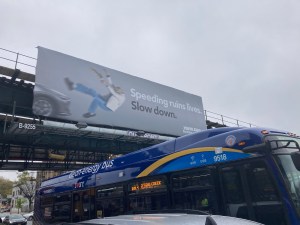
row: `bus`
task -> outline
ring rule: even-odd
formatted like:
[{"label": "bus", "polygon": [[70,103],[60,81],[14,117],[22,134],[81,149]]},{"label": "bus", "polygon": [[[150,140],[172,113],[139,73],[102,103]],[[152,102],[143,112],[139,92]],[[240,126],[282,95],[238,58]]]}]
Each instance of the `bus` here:
[{"label": "bus", "polygon": [[76,222],[95,218],[135,213],[143,213],[168,210],[199,210],[214,214],[237,217],[255,221],[268,225],[300,225],[300,137],[293,134],[273,129],[255,128],[225,127],[207,130],[187,135],[127,154],[114,159],[105,161],[43,181],[36,193],[34,210],[35,224],[53,224],[61,222]]}]

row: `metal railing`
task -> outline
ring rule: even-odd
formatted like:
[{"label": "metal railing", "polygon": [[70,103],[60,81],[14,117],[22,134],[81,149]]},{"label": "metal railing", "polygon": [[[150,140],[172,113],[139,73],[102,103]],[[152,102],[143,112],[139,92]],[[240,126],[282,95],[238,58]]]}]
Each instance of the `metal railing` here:
[{"label": "metal railing", "polygon": [[8,49],[0,48],[0,63],[4,65],[11,68],[23,70],[23,71],[35,74],[35,70],[36,64],[37,59],[33,57],[9,50]]},{"label": "metal railing", "polygon": [[206,121],[210,121],[215,122],[222,125],[227,126],[248,127],[257,127],[257,125],[237,119],[222,115],[222,114],[215,113],[207,110],[204,110],[205,117]]}]

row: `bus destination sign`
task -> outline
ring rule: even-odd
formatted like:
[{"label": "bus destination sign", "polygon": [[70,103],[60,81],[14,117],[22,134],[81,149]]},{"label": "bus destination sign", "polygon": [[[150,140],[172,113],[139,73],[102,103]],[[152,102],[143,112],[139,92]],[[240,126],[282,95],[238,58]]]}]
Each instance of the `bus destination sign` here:
[{"label": "bus destination sign", "polygon": [[130,191],[134,192],[136,191],[143,190],[156,189],[160,188],[165,187],[164,182],[161,180],[157,180],[153,181],[150,181],[138,183],[132,184],[130,187]]}]

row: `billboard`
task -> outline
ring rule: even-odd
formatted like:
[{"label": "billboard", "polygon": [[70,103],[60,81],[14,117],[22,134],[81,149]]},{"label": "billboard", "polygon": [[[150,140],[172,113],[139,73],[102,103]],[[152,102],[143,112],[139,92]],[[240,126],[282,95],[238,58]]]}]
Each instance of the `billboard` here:
[{"label": "billboard", "polygon": [[206,123],[203,110],[202,98],[179,90],[121,72],[51,50],[42,47],[38,47],[38,57],[36,71],[36,84],[34,89],[33,114],[73,121],[84,122],[88,124],[101,125],[146,131],[147,132],[179,136],[190,133],[206,129]]}]

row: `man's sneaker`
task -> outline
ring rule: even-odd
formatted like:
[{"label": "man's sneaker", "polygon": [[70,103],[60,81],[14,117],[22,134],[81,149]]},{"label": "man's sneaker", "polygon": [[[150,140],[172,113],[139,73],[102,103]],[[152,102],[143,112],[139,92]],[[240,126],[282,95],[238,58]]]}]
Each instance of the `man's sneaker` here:
[{"label": "man's sneaker", "polygon": [[67,86],[69,90],[73,90],[74,88],[74,84],[70,79],[66,77],[64,80],[66,85]]},{"label": "man's sneaker", "polygon": [[84,114],[83,113],[83,117],[87,118],[92,117],[96,115],[96,113],[92,113],[88,112]]}]

